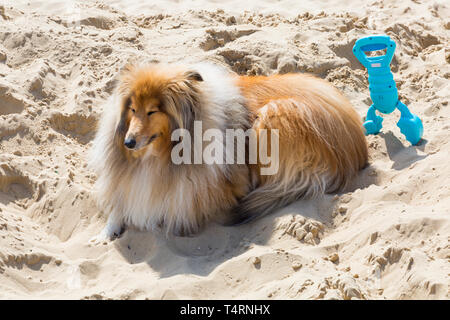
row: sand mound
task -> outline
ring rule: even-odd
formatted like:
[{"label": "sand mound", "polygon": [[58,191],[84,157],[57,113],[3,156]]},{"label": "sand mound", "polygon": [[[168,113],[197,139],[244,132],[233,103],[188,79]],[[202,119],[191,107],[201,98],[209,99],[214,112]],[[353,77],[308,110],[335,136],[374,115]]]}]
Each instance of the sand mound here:
[{"label": "sand mound", "polygon": [[[0,298],[167,299],[181,298],[304,299],[448,299],[450,266],[450,189],[450,166],[448,159],[450,148],[449,96],[450,90],[449,8],[445,1],[378,1],[365,5],[358,1],[280,1],[274,6],[271,1],[179,1],[177,6],[161,1],[153,4],[115,0],[107,4],[96,1],[71,2],[53,0],[44,2],[8,1],[0,7],[0,219]],[[350,51],[359,37],[373,33],[387,33],[397,42],[397,49],[392,67],[402,101],[423,119],[425,130],[424,139],[416,146],[410,146],[397,128],[398,114],[385,116],[383,133],[368,137],[371,163],[345,193],[295,203],[251,224],[230,228],[212,225],[195,237],[166,239],[160,234],[129,230],[117,241],[103,245],[91,245],[88,241],[104,227],[105,215],[97,209],[93,192],[95,177],[86,167],[86,157],[103,104],[113,89],[117,72],[129,60],[174,62],[207,60],[222,64],[239,73],[252,75],[294,72],[310,72],[330,81],[348,96],[363,118],[370,103],[366,72]]]}]

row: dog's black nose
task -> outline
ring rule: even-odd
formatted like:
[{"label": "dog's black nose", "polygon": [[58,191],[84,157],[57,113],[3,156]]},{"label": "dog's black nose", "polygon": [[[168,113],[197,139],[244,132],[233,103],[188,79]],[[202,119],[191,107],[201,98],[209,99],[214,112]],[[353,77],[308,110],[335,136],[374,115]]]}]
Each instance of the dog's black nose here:
[{"label": "dog's black nose", "polygon": [[128,138],[130,139],[126,139],[124,143],[127,148],[132,149],[136,146],[136,140],[132,138]]}]

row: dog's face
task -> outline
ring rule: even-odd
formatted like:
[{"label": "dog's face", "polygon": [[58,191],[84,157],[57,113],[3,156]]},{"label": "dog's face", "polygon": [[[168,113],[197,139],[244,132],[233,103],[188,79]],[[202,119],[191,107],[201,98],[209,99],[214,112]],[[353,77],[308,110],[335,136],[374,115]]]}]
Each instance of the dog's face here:
[{"label": "dog's face", "polygon": [[171,145],[171,132],[178,128],[189,128],[191,122],[193,122],[195,109],[198,103],[198,91],[196,87],[196,83],[203,80],[198,73],[179,69],[170,69],[162,65],[155,64],[143,67],[129,66],[125,67],[119,80],[119,91],[122,97],[121,117],[116,131],[119,144],[134,157],[139,157],[150,151],[152,155],[161,156],[168,153]]},{"label": "dog's face", "polygon": [[142,151],[151,145],[155,154],[157,154],[161,151],[169,137],[170,129],[169,118],[162,108],[162,100],[156,96],[148,95],[139,96],[135,93],[125,101],[126,105],[125,109],[126,115],[126,121],[128,124],[128,129],[125,134],[123,142],[125,147],[132,151]]}]

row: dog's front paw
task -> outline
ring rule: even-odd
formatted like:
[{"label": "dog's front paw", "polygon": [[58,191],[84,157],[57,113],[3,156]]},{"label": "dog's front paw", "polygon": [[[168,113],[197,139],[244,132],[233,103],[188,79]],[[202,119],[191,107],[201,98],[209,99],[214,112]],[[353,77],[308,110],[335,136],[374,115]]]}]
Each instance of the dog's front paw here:
[{"label": "dog's front paw", "polygon": [[90,243],[96,245],[102,244],[106,244],[110,241],[112,241],[121,236],[124,231],[124,230],[123,226],[119,225],[110,225],[108,224],[99,234],[93,237],[89,240]]},{"label": "dog's front paw", "polygon": [[89,240],[89,243],[95,245],[105,244],[105,245],[110,241],[114,240],[114,239],[113,235],[109,234],[106,227],[101,231],[101,232],[93,237]]}]

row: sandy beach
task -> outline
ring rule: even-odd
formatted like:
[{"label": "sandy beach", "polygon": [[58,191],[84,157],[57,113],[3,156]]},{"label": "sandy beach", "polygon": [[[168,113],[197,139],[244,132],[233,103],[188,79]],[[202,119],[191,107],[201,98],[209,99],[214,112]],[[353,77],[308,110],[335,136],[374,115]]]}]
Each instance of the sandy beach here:
[{"label": "sandy beach", "polygon": [[[0,0],[0,299],[450,299],[450,293],[450,52],[450,4],[446,0],[300,1],[248,1],[224,0],[134,2],[129,0],[97,1],[22,1]],[[162,234],[128,229],[120,239],[96,246],[88,241],[105,226],[107,214],[98,209],[93,188],[96,177],[87,165],[87,157],[101,112],[114,87],[119,70],[129,61],[187,62],[210,61],[227,67],[239,74],[260,75],[294,72],[311,73],[331,82],[348,97],[362,119],[371,103],[366,71],[351,52],[356,39],[375,33],[386,33],[396,42],[397,48],[391,65],[401,101],[422,119],[425,130],[422,141],[414,147],[406,140],[396,125],[399,112],[385,115],[381,134],[368,136],[370,162],[346,192],[296,202],[252,223],[231,227],[212,224],[195,237],[166,237]]]}]

